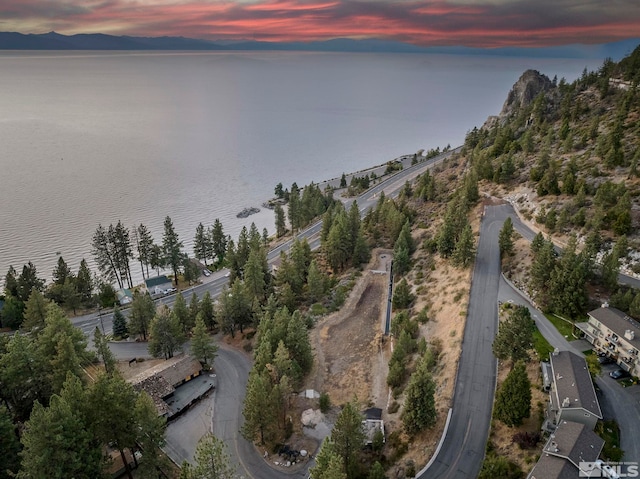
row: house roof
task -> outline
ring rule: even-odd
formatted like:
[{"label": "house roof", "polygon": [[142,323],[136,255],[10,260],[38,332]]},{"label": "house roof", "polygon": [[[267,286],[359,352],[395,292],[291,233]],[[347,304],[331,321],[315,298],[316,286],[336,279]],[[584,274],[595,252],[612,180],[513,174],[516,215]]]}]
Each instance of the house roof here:
[{"label": "house roof", "polygon": [[381,420],[382,418],[382,409],[373,407],[372,408],[366,409],[364,412],[365,419]]},{"label": "house roof", "polygon": [[202,370],[201,364],[191,356],[179,355],[145,370],[139,374],[130,379],[131,384],[135,385],[142,382],[146,379],[156,375],[163,378],[170,386],[174,386],[180,383],[189,376],[196,374]]},{"label": "house roof", "polygon": [[569,459],[577,468],[581,462],[594,462],[599,456],[605,441],[596,434],[587,426],[581,423],[569,421],[562,421],[551,436],[543,449],[543,453]]},{"label": "house roof", "polygon": [[[639,323],[621,311],[615,308],[605,306],[589,312],[588,315],[606,326],[614,332],[615,334],[624,339],[636,348],[640,350],[640,323]],[[627,330],[634,331],[634,339],[629,340],[629,339],[625,337],[625,333]]]},{"label": "house roof", "polygon": [[579,470],[567,460],[554,456],[543,454],[535,465],[528,476],[528,479],[574,479],[579,477]]},{"label": "house roof", "polygon": [[556,401],[558,406],[563,409],[583,409],[602,419],[602,414],[589,371],[585,359],[569,351],[560,351],[551,354],[550,360],[553,373],[554,392],[556,396]]},{"label": "house roof", "polygon": [[171,283],[171,280],[166,277],[166,275],[162,275],[155,277],[146,279],[145,282],[147,289],[151,288],[168,283]]},{"label": "house roof", "polygon": [[543,450],[542,455],[530,473],[527,479],[571,479],[581,477],[588,477],[589,471],[583,470],[581,476],[579,468],[580,462],[595,462],[604,446],[604,441],[586,426],[582,424],[569,421],[562,421],[549,439]]}]

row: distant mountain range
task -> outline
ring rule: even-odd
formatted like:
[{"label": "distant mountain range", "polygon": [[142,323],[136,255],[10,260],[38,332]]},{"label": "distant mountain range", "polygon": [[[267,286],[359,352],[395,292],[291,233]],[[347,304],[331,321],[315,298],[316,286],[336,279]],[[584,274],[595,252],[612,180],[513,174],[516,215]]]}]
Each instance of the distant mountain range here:
[{"label": "distant mountain range", "polygon": [[117,36],[102,34],[79,34],[67,36],[52,32],[44,34],[23,34],[15,32],[0,32],[0,50],[195,50],[218,51],[268,51],[378,52],[409,53],[432,53],[466,55],[483,55],[560,58],[610,58],[618,60],[627,55],[640,43],[640,38],[629,39],[608,44],[590,45],[577,44],[549,47],[531,48],[509,47],[491,49],[466,47],[424,47],[398,42],[375,39],[356,40],[342,38],[325,41],[276,43],[255,41],[219,42],[181,37],[147,37]]}]

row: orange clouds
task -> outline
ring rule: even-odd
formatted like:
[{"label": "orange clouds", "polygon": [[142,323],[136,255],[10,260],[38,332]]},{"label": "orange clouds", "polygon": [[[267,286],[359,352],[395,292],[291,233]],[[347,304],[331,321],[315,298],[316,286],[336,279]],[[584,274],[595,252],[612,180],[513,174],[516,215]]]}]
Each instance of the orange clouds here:
[{"label": "orange clouds", "polygon": [[182,36],[214,40],[223,39],[248,39],[270,41],[315,41],[342,37],[387,39],[423,45],[461,45],[482,47],[515,46],[539,46],[573,43],[601,43],[637,36],[640,31],[640,9],[628,0],[609,0],[605,2],[586,2],[579,0],[403,0],[394,1],[374,0],[256,0],[252,1],[210,0],[103,0],[99,1],[73,0],[20,0],[0,0],[0,30],[39,33],[52,30],[67,34],[99,32],[143,36]]}]

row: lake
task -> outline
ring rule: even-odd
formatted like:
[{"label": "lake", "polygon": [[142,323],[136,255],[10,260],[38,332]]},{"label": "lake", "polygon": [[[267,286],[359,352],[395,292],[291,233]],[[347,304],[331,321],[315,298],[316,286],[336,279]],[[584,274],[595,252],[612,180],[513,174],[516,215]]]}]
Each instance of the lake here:
[{"label": "lake", "polygon": [[[591,70],[600,67],[602,60],[480,57],[411,54],[262,52],[5,52],[0,52],[0,280],[12,264],[20,272],[23,264],[32,260],[47,282],[60,254],[76,272],[83,256],[92,264],[90,241],[97,226],[121,221],[130,228],[144,222],[160,243],[165,216],[170,216],[190,255],[197,223],[211,224],[219,217],[227,233],[236,238],[242,226],[254,223],[273,232],[273,212],[266,209],[244,220],[235,217],[245,207],[259,206],[271,196],[276,183],[304,185],[383,163],[416,150],[462,145],[465,133],[499,111],[513,83],[528,67],[572,82],[586,67]],[[139,268],[133,264],[132,270],[140,280]]]}]

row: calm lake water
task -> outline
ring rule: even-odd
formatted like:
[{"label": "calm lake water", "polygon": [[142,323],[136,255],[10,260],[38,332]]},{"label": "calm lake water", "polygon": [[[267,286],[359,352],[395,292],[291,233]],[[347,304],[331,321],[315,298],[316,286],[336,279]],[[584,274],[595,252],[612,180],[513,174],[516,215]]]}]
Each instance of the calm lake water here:
[{"label": "calm lake water", "polygon": [[244,207],[257,206],[272,195],[275,184],[317,182],[385,162],[420,149],[461,145],[466,132],[500,110],[510,88],[526,68],[535,68],[551,77],[576,79],[584,68],[597,69],[602,60],[497,58],[407,54],[271,53],[5,52],[0,52],[0,280],[11,264],[19,270],[30,259],[48,281],[60,253],[75,272],[83,256],[92,264],[90,241],[97,225],[122,222],[131,228],[140,223],[147,225],[160,243],[164,218],[169,214],[190,255],[197,223],[211,224],[218,217],[232,238],[252,222],[273,232],[273,212],[265,210],[244,220],[235,217]]}]

